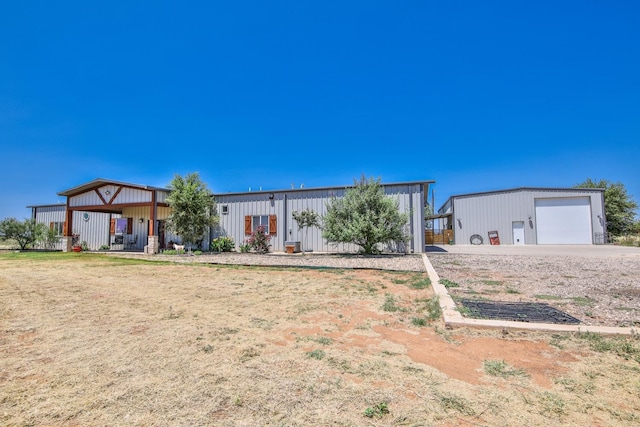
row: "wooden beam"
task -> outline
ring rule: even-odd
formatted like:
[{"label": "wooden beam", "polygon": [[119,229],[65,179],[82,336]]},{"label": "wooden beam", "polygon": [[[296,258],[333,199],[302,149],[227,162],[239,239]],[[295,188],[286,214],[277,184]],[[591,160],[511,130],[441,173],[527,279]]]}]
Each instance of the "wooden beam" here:
[{"label": "wooden beam", "polygon": [[124,186],[119,186],[118,188],[111,198],[107,204],[112,205],[113,202],[119,193],[122,191],[123,187]]},{"label": "wooden beam", "polygon": [[157,207],[158,203],[157,202],[156,192],[154,189],[152,192],[152,203],[150,209],[150,217],[148,235],[152,236],[156,235],[155,225],[156,219]]},{"label": "wooden beam", "polygon": [[69,197],[67,197],[67,204],[65,212],[65,218],[63,234],[66,237],[72,236],[73,224],[73,210],[70,208],[69,203]]},{"label": "wooden beam", "polygon": [[[85,206],[74,206],[72,210],[83,211],[108,212],[116,212],[121,213],[123,208],[132,207],[144,207],[153,206],[153,202],[137,202],[135,203],[126,203],[120,204]],[[157,203],[156,205],[159,207],[168,207],[168,204],[164,203]]]},{"label": "wooden beam", "polygon": [[108,204],[102,195],[98,190],[99,189],[95,188],[94,191],[98,196],[104,205]]}]

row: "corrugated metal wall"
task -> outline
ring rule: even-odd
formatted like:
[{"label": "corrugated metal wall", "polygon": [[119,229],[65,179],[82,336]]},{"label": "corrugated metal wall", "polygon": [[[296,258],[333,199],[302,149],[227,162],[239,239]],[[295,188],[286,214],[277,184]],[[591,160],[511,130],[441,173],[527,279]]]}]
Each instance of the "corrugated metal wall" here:
[{"label": "corrugated metal wall", "polygon": [[535,199],[553,198],[589,197],[591,202],[592,233],[604,232],[604,221],[599,218],[604,218],[604,209],[601,192],[580,190],[576,191],[564,190],[516,190],[510,191],[461,196],[453,197],[453,225],[456,244],[470,244],[471,235],[478,234],[483,238],[484,244],[490,244],[488,231],[498,231],[501,244],[513,244],[512,224],[515,220],[524,222],[525,244],[537,244],[535,209]]},{"label": "corrugated metal wall", "polygon": [[[48,228],[51,222],[65,222],[65,217],[66,205],[60,205],[58,206],[40,206],[32,208],[32,217],[39,223],[44,223]],[[62,243],[60,242],[52,249],[62,250]]]},{"label": "corrugated metal wall", "polygon": [[[73,211],[73,234],[79,234],[79,242],[85,241],[91,250],[98,250],[103,245],[109,244],[110,221],[112,214],[95,212],[91,212]],[[120,215],[113,215],[115,217]]]},{"label": "corrugated metal wall", "polygon": [[[91,250],[98,250],[102,245],[109,244],[109,230],[111,214],[106,213],[75,211],[73,214],[73,228],[72,232],[79,235],[79,242],[85,241]],[[36,211],[34,216],[37,222],[45,224],[48,228],[51,222],[64,222],[66,209],[64,205],[58,206],[41,206],[33,208]],[[55,249],[62,250],[62,241],[55,246]],[[114,214],[113,217],[120,217]]]},{"label": "corrugated metal wall", "polygon": [[[292,212],[310,209],[322,216],[326,215],[326,205],[333,198],[344,196],[345,189],[334,189],[318,189],[282,191],[270,193],[264,192],[224,195],[216,195],[217,210],[220,216],[220,226],[213,233],[214,238],[223,235],[233,237],[237,248],[247,237],[244,233],[244,216],[276,215],[278,220],[277,234],[271,239],[272,251],[280,252],[285,251],[285,241],[301,241],[303,248],[308,251],[325,252],[358,252],[358,246],[345,244],[329,244],[323,239],[321,229],[314,227],[301,231],[292,217]],[[423,252],[424,248],[424,184],[404,184],[383,186],[386,194],[398,199],[400,212],[411,212],[408,230],[412,238],[408,251]],[[223,213],[223,206],[226,206],[226,213]]]}]

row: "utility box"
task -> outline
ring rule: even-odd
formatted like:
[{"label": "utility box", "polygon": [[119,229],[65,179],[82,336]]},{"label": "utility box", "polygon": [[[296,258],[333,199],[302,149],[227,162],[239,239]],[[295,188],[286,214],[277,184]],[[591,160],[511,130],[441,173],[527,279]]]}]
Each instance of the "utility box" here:
[{"label": "utility box", "polygon": [[299,253],[300,251],[300,242],[298,241],[286,241],[285,244],[286,252],[289,254],[295,253]]}]

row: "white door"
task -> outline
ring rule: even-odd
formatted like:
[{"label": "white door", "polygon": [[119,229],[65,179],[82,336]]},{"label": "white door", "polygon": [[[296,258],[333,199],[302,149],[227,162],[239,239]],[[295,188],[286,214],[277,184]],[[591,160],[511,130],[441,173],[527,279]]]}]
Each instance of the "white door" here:
[{"label": "white door", "polygon": [[524,221],[513,221],[512,224],[513,244],[516,245],[523,245],[525,244],[524,233]]},{"label": "white door", "polygon": [[591,208],[588,197],[578,197],[574,198],[535,199],[535,218],[538,244],[592,244]]}]

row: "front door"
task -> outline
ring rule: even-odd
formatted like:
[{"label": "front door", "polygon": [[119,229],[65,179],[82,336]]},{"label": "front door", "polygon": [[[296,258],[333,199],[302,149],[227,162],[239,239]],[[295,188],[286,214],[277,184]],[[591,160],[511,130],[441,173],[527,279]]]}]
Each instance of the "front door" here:
[{"label": "front door", "polygon": [[516,245],[523,245],[525,244],[524,233],[524,221],[514,221],[512,224],[513,240],[513,244]]},{"label": "front door", "polygon": [[157,222],[157,226],[158,244],[160,249],[164,249],[165,247],[165,220],[158,220]]}]

